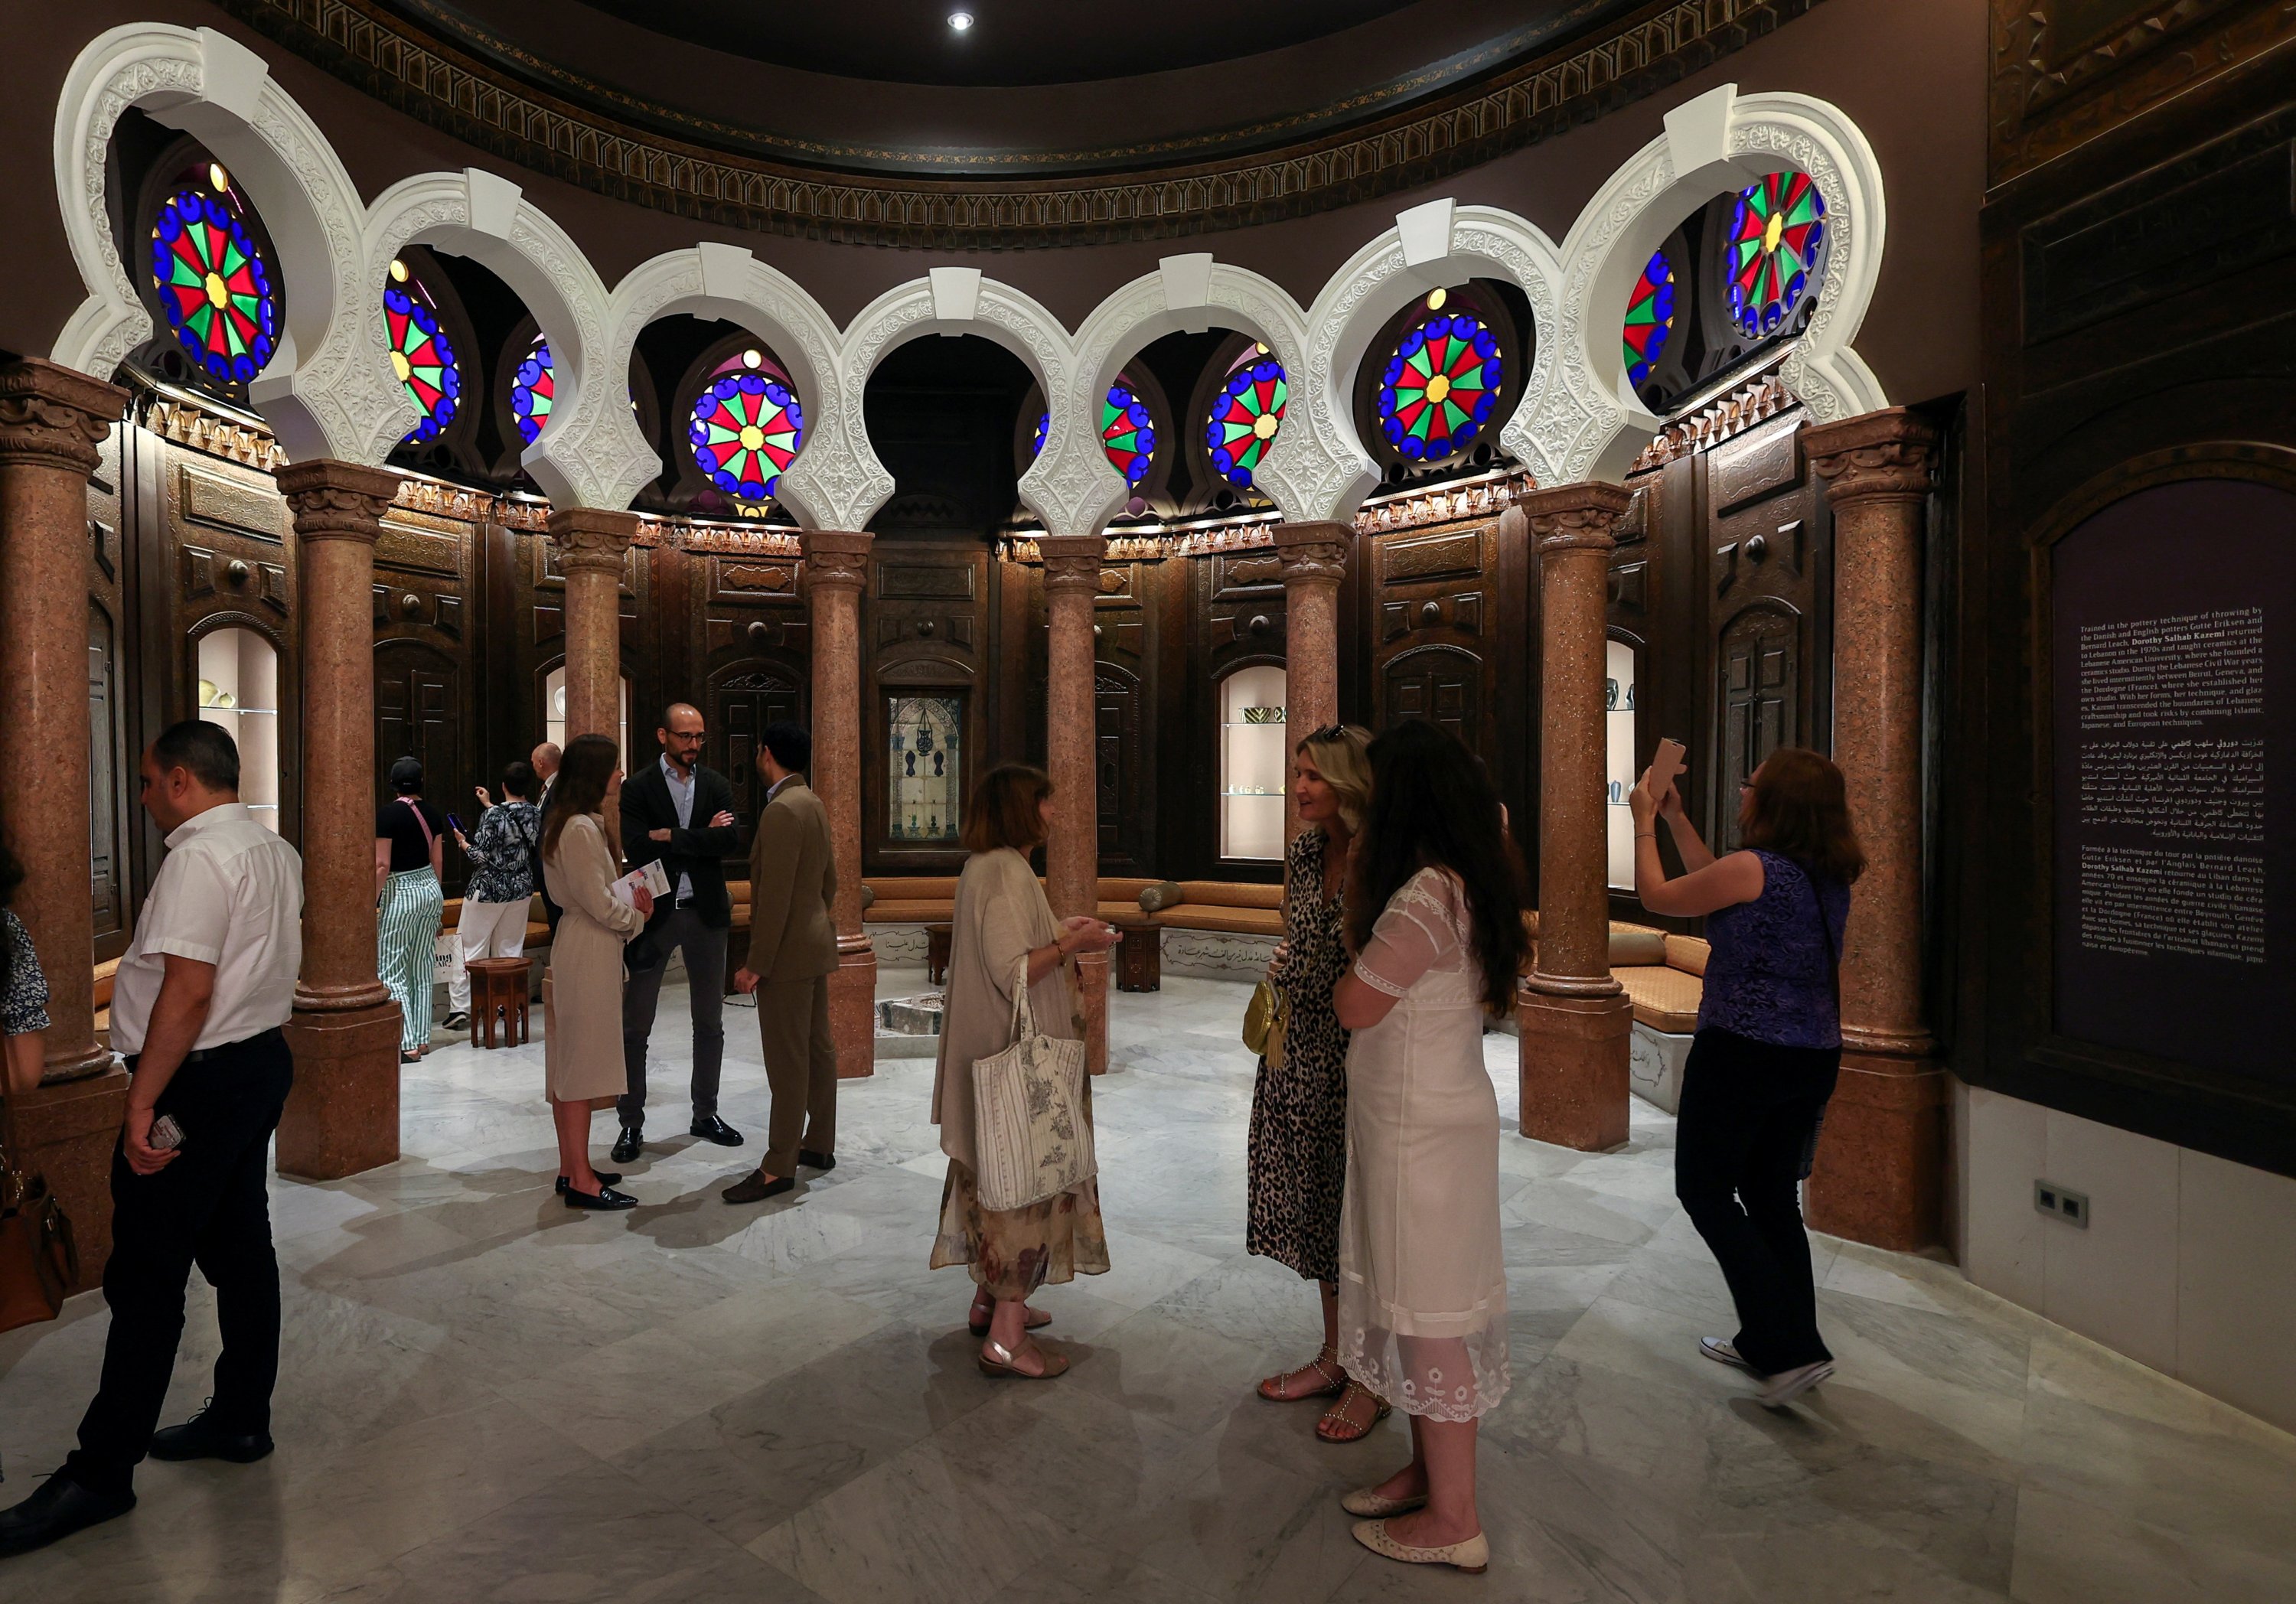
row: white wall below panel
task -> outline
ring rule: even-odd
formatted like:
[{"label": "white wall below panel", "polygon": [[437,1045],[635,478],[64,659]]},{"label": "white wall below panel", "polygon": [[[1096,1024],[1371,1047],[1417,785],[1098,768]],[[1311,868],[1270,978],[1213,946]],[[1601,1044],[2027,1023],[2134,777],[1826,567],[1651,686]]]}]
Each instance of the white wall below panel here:
[{"label": "white wall below panel", "polygon": [[1956,1113],[1964,1128],[1955,1133],[1955,1145],[1965,1158],[1960,1171],[1958,1209],[1962,1234],[1961,1264],[1973,1283],[2027,1307],[2045,1313],[2042,1228],[2049,1223],[2032,1207],[2032,1182],[2045,1173],[2047,1109],[1980,1088],[1962,1087],[1956,1099]]},{"label": "white wall below panel", "polygon": [[2289,1428],[2296,1430],[2296,1181],[2187,1150],[2180,1153],[2177,1375],[2194,1387]]},{"label": "white wall below panel", "polygon": [[2177,1258],[2179,1150],[2165,1142],[2053,1110],[2048,1112],[2045,1178],[2089,1197],[2090,1220],[2086,1230],[2036,1212],[2028,1184],[2025,1211],[2042,1226],[2045,1313],[2050,1318],[2164,1371],[2174,1373],[2176,1356]]}]

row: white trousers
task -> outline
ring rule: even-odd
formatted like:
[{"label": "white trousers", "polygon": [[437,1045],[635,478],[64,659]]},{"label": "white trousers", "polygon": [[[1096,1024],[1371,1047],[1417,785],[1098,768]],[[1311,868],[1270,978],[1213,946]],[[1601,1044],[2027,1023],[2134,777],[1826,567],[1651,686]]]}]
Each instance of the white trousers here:
[{"label": "white trousers", "polygon": [[450,1012],[467,1012],[470,1003],[471,987],[466,964],[488,957],[511,958],[522,956],[529,909],[529,902],[494,904],[463,900],[456,929],[461,961],[451,965],[448,981]]}]

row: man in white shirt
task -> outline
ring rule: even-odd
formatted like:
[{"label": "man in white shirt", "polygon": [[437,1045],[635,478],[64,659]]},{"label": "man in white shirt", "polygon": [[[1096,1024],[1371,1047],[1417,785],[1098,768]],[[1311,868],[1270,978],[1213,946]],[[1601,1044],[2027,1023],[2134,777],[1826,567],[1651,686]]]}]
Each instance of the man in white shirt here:
[{"label": "man in white shirt", "polygon": [[[114,1244],[102,1282],[111,1317],[99,1390],[79,1426],[79,1446],[31,1498],[0,1514],[0,1555],[27,1551],[134,1508],[133,1469],[144,1457],[254,1461],[270,1453],[269,1405],[279,1362],[280,1290],[267,1207],[269,1143],[293,1078],[284,1035],[300,964],[301,864],[298,853],[238,802],[239,752],[221,727],[193,719],[166,729],[142,757],[142,798],[169,847],[116,972],[111,1035],[132,1075],[122,1136],[111,1169]],[[209,1405],[187,1423],[155,1432],[181,1338],[187,1281],[194,1263],[215,1289],[222,1343]]]}]

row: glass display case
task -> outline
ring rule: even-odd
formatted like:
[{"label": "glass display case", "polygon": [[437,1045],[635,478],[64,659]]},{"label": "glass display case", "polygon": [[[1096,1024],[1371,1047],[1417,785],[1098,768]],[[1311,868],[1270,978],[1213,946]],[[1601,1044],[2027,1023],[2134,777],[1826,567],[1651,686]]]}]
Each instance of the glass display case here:
[{"label": "glass display case", "polygon": [[1281,862],[1284,853],[1284,804],[1288,778],[1290,744],[1285,719],[1286,670],[1275,666],[1255,666],[1236,670],[1222,682],[1220,694],[1220,853],[1224,859]]},{"label": "glass display case", "polygon": [[1630,644],[1613,639],[1606,642],[1605,692],[1607,861],[1609,887],[1631,892],[1635,883],[1634,828],[1627,797],[1638,778],[1636,765],[1636,651]]},{"label": "glass display case", "polygon": [[[545,684],[545,740],[563,749],[567,741],[567,699],[565,669],[562,664],[549,673]],[[659,747],[650,740],[646,752],[634,753],[631,742],[631,682],[626,675],[619,681],[619,739],[621,765],[626,774],[634,771],[638,763],[659,760]]]},{"label": "glass display case", "polygon": [[280,829],[280,735],[278,651],[266,637],[243,626],[213,630],[199,639],[196,654],[198,716],[227,731],[240,749],[242,800],[256,819],[275,832]]},{"label": "glass display case", "polygon": [[890,790],[887,835],[891,841],[906,846],[954,843],[958,839],[963,793],[962,733],[964,724],[964,693],[946,692],[935,693],[899,693],[887,697]]}]

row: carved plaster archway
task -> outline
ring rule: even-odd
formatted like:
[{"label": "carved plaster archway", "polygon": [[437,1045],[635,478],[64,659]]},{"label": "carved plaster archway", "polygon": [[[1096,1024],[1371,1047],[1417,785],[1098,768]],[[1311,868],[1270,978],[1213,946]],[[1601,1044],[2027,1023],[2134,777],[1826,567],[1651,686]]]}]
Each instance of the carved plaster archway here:
[{"label": "carved plaster archway", "polygon": [[[1784,369],[1784,381],[1820,421],[1856,415],[1890,405],[1880,381],[1850,346],[1870,303],[1886,240],[1886,205],[1878,160],[1860,129],[1837,107],[1809,96],[1784,93],[1743,95],[1726,84],[1669,112],[1665,132],[1622,166],[1585,207],[1565,241],[1562,320],[1554,335],[1567,367],[1586,374],[1586,382],[1545,395],[1529,429],[1572,465],[1567,479],[1621,477],[1646,433],[1660,424],[1634,397],[1620,354],[1617,326],[1636,274],[1684,217],[1715,196],[1777,170],[1801,170],[1816,181],[1825,199],[1828,242],[1819,298],[1810,324]],[[1601,409],[1588,415],[1580,393],[1598,397]]]},{"label": "carved plaster archway", "polygon": [[361,421],[390,405],[390,369],[361,362],[327,336],[344,307],[365,306],[364,207],[329,143],[255,53],[217,31],[153,23],[113,28],[89,43],[67,74],[53,135],[54,174],[67,241],[90,295],[62,329],[52,354],[57,362],[108,380],[131,349],[155,333],[152,316],[130,283],[111,230],[107,177],[110,141],[121,113],[133,106],[200,139],[247,189],[279,253],[287,319],[277,353],[250,392],[291,458],[329,456],[367,462]]}]

